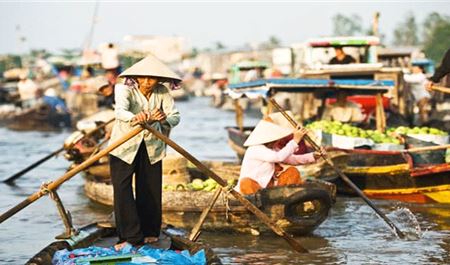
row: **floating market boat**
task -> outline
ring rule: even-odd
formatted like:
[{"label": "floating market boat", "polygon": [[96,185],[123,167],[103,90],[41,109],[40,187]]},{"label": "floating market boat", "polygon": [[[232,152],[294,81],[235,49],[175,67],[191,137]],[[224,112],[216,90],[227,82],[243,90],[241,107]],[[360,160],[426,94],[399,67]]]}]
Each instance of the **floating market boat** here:
[{"label": "floating market boat", "polygon": [[[227,93],[230,97],[236,100],[242,97],[257,98],[261,98],[267,101],[278,93],[314,93],[319,98],[325,99],[331,96],[339,90],[345,90],[351,95],[355,94],[360,95],[377,95],[376,117],[377,123],[377,128],[381,129],[385,128],[384,117],[384,113],[382,105],[381,94],[386,93],[393,85],[393,81],[359,80],[343,80],[313,79],[263,79],[255,81],[233,84],[229,85]],[[236,120],[237,126],[232,126],[226,127],[229,137],[228,143],[232,149],[236,152],[238,157],[242,159],[246,149],[243,146],[243,144],[250,134],[254,127],[243,127],[243,115],[241,109],[237,105],[236,112]],[[272,109],[270,101],[267,108],[269,112],[264,115],[268,115]]]},{"label": "floating market boat", "polygon": [[[98,227],[96,223],[85,226],[78,231],[77,234],[70,237],[70,238],[53,242],[44,248],[31,258],[26,264],[33,265],[43,265],[52,264],[52,258],[57,251],[65,249],[72,251],[76,249],[85,248],[89,246],[108,247],[112,246],[117,242],[117,238],[115,235],[115,229]],[[152,247],[160,249],[167,249],[179,251],[188,250],[192,256],[200,250],[205,250],[206,264],[221,264],[220,260],[208,246],[200,243],[193,242],[180,235],[180,232],[171,228],[165,228],[157,243],[152,244]],[[118,256],[107,256],[87,261],[87,264],[115,264],[121,262],[125,263],[132,261],[133,256],[129,255],[122,255]]]},{"label": "floating market boat", "polygon": [[[334,185],[325,181],[309,180],[304,184],[269,188],[260,191],[254,195],[246,197],[287,232],[296,235],[305,235],[315,230],[327,217],[330,209],[334,203],[336,194],[336,189]],[[232,231],[257,233],[270,231],[267,227],[255,216],[230,195],[222,192],[204,223],[201,229],[213,231]],[[164,190],[162,194],[163,222],[182,228],[193,228],[203,209],[207,207],[215,192],[200,190]],[[85,195],[93,201],[108,206],[113,206],[113,189],[109,180],[101,179],[91,175],[87,175],[85,185]]]},{"label": "floating market boat", "polygon": [[[359,188],[363,190],[369,197],[385,199],[394,199],[419,203],[435,202],[442,203],[449,203],[450,164],[445,162],[443,153],[439,154],[441,161],[421,161],[419,157],[423,157],[427,154],[411,155],[401,151],[365,150],[356,148],[354,138],[332,134],[344,145],[339,148],[334,148],[330,150],[345,152],[350,156],[347,161],[348,165],[343,170]],[[329,80],[289,79],[270,79],[231,85],[229,93],[232,97],[238,98],[242,96],[254,97],[258,96],[264,98],[271,97],[277,92],[281,91],[286,92],[310,91],[323,95],[338,89],[347,89],[349,93],[380,94],[385,92],[393,82],[379,83],[367,80]],[[230,146],[242,155],[245,151],[243,144],[251,131],[252,127],[228,127]],[[382,121],[381,100],[378,100],[377,123],[378,130],[382,131],[385,125]],[[350,189],[341,181],[336,179],[339,192],[350,193]],[[322,140],[317,140],[323,144],[332,145],[333,140],[327,142]],[[396,146],[400,146],[404,149],[403,145],[390,144]]]},{"label": "floating market boat", "polygon": [[[344,170],[344,172],[368,197],[382,199],[391,199],[416,203],[450,203],[450,163],[445,163],[422,165],[415,165],[413,159],[410,154],[399,151],[387,151],[354,149],[350,150],[338,149],[341,151],[347,152],[350,156],[348,165]],[[351,190],[338,180],[336,183],[340,192],[352,194]]]}]

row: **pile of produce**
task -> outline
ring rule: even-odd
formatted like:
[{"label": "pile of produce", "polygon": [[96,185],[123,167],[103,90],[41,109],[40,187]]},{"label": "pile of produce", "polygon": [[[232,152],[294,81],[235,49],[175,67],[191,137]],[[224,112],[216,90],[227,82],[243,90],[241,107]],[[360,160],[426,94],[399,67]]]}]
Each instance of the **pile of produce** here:
[{"label": "pile of produce", "polygon": [[440,130],[436,128],[424,127],[415,127],[411,128],[403,126],[399,126],[401,127],[393,128],[389,128],[386,132],[390,133],[394,132],[398,134],[409,135],[415,135],[419,134],[428,135],[435,135],[444,136],[448,135],[448,133],[444,131]]},{"label": "pile of produce", "polygon": [[[196,178],[191,182],[185,185],[186,184],[168,185],[164,185],[163,188],[164,191],[204,191],[209,192],[214,191],[219,188],[220,188],[220,186],[214,179],[208,178],[209,179],[203,181],[202,179]],[[236,179],[230,179],[226,181],[228,183],[227,187],[233,187],[236,185],[237,181]]]},{"label": "pile of produce", "polygon": [[365,130],[358,127],[353,126],[336,121],[326,121],[322,120],[320,121],[316,121],[305,126],[309,129],[320,130],[326,133],[344,136],[351,137],[357,137],[361,138],[370,139],[374,141],[372,142],[379,143],[388,143],[399,144],[402,142],[394,136],[389,134],[382,133],[375,130]]}]

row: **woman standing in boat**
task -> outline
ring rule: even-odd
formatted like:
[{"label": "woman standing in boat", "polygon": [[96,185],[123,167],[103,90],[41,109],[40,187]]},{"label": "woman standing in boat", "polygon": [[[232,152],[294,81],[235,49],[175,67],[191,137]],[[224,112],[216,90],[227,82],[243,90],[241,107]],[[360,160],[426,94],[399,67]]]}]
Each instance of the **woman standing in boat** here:
[{"label": "woman standing in boat", "polygon": [[[161,203],[162,175],[162,161],[166,152],[166,145],[156,137],[145,130],[110,153],[110,165],[111,175],[114,192],[114,210],[119,241],[115,249],[122,249],[127,242],[135,246],[157,241],[160,233],[162,209]],[[179,76],[172,71],[165,65],[153,56],[148,56],[123,72],[120,77],[126,78],[124,84],[116,84],[115,89],[115,111],[116,121],[112,130],[111,143],[115,141],[130,131],[134,125],[141,123],[151,123],[154,128],[167,135],[173,127],[179,123],[180,117],[178,110],[174,107],[174,101],[169,91],[161,82],[170,82],[172,86],[181,80]],[[133,196],[132,182],[133,174],[135,175],[135,196]]]},{"label": "woman standing in boat", "polygon": [[[252,194],[263,188],[275,186],[279,186],[304,183],[297,168],[288,165],[294,165],[314,163],[321,153],[316,152],[298,155],[294,154],[298,148],[298,144],[306,133],[306,129],[302,129],[293,131],[266,120],[261,120],[257,125],[243,146],[249,146],[244,156],[241,168],[239,180],[236,189],[243,194]],[[282,146],[287,137],[293,137],[288,143]],[[288,164],[285,169],[282,164]]]}]

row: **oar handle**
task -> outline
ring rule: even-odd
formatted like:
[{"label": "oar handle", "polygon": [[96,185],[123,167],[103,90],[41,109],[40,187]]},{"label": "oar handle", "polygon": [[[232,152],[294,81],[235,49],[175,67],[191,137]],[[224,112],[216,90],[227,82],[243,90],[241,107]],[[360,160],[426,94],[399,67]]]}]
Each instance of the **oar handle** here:
[{"label": "oar handle", "polygon": [[406,152],[410,153],[419,152],[432,151],[437,150],[448,149],[450,148],[450,144],[446,144],[448,145],[429,146],[423,147],[412,148],[403,150],[402,152]]},{"label": "oar handle", "polygon": [[[306,134],[304,137],[306,141],[307,141],[312,145],[315,150],[319,152],[322,157],[334,170],[341,178],[344,182],[352,188],[371,208],[391,227],[399,238],[404,238],[405,236],[397,226],[369,200],[367,196],[342,172],[339,168],[337,168],[327,155],[321,152],[319,145],[314,141]],[[272,98],[270,98],[271,103],[278,109],[281,113],[291,124],[295,129],[298,125],[296,121],[292,119],[280,105]]]},{"label": "oar handle", "polygon": [[445,87],[441,86],[436,86],[434,85],[430,88],[433,90],[445,93],[450,93],[450,88]]},{"label": "oar handle", "polygon": [[[309,251],[302,246],[301,247],[300,243],[289,235],[281,228],[277,225],[264,213],[245,198],[239,193],[233,189],[230,189],[229,192],[247,208],[251,212],[255,215],[278,235],[282,237],[290,244],[292,248],[299,252],[304,253]],[[203,164],[184,149],[169,138],[149,125],[147,124],[141,124],[144,128],[171,147],[176,151],[185,157],[197,167],[204,173],[208,176],[215,180],[217,183],[223,187],[227,187],[227,182]]]},{"label": "oar handle", "polygon": [[46,185],[45,191],[41,190],[31,195],[23,201],[6,212],[0,216],[0,223],[1,223],[9,218],[19,211],[46,194],[46,191],[52,191],[57,188],[66,181],[70,179],[81,171],[87,168],[94,163],[104,156],[141,132],[144,128],[137,127],[111,144],[111,145],[101,151],[94,156],[88,159],[79,165],[75,167],[54,181]]}]

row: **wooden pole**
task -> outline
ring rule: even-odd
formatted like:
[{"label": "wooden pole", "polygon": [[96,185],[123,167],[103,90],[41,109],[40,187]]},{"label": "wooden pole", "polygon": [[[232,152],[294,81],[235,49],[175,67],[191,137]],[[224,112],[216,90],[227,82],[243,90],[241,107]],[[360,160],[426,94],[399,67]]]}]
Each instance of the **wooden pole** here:
[{"label": "wooden pole", "polygon": [[222,188],[218,188],[215,192],[206,208],[203,210],[201,215],[199,219],[196,224],[191,231],[189,238],[189,240],[193,241],[195,242],[200,234],[200,231],[201,227],[205,220],[207,216],[213,207],[215,203],[220,195],[222,190]]},{"label": "wooden pole", "polygon": [[[273,232],[282,237],[290,244],[292,248],[298,252],[305,253],[309,252],[291,235],[287,234],[284,230],[271,220],[268,216],[255,206],[238,192],[231,188],[228,192],[236,198],[243,205],[258,218],[268,226]],[[203,164],[184,149],[166,136],[158,131],[147,124],[141,125],[148,130],[154,135],[160,139],[179,153],[185,157],[204,173],[208,176],[215,180],[218,184],[225,188],[227,186],[227,182]]]},{"label": "wooden pole", "polygon": [[235,113],[236,124],[241,132],[243,131],[243,111],[242,107],[239,102],[238,99],[234,99]]},{"label": "wooden pole", "polygon": [[94,156],[85,161],[81,164],[75,167],[62,176],[47,185],[45,190],[40,190],[36,192],[28,197],[23,201],[6,212],[0,216],[0,224],[6,220],[24,208],[40,198],[46,194],[50,191],[54,190],[62,184],[70,179],[78,173],[83,170],[87,168],[94,163],[104,156],[141,132],[144,128],[137,127],[104,149]]},{"label": "wooden pole", "polygon": [[436,150],[448,149],[450,148],[450,144],[446,144],[448,145],[429,146],[425,147],[421,147],[406,149],[401,152],[406,152],[410,153],[417,152],[431,151]]},{"label": "wooden pole", "polygon": [[378,131],[383,132],[385,131],[386,125],[386,119],[383,104],[382,94],[380,93],[379,92],[376,96],[376,126]]},{"label": "wooden pole", "polygon": [[[390,226],[399,238],[404,238],[405,236],[401,230],[376,207],[358,187],[338,168],[334,164],[328,157],[325,153],[320,152],[322,157],[334,170],[348,186],[349,186],[369,205],[378,215],[380,217]],[[270,98],[273,104],[291,124],[296,129],[298,125],[286,112],[273,98]],[[320,147],[305,133],[304,139],[311,144],[316,151],[320,151]]]},{"label": "wooden pole", "polygon": [[450,88],[445,87],[441,86],[436,86],[434,85],[430,88],[433,90],[445,93],[449,93],[450,95]]}]

